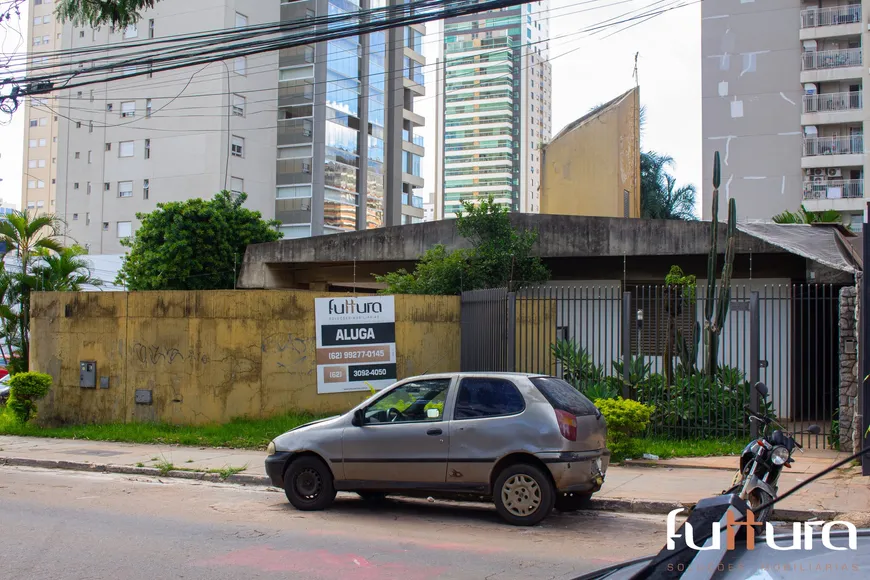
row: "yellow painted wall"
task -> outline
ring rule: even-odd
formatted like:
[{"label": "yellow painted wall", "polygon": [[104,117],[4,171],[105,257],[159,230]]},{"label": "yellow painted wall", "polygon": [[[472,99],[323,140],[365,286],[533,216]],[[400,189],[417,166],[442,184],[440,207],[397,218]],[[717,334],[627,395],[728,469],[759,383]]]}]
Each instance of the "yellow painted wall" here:
[{"label": "yellow painted wall", "polygon": [[[180,424],[222,423],[234,417],[265,417],[288,411],[343,412],[366,397],[365,393],[317,394],[316,379],[314,297],[336,295],[315,292],[270,290],[266,291],[39,293],[33,299],[31,330],[31,369],[53,375],[55,385],[40,408],[41,422],[90,423],[164,421]],[[459,371],[460,356],[459,297],[395,296],[398,378],[429,372]],[[79,361],[92,360],[97,362],[98,389],[79,388]],[[134,399],[136,388],[153,391],[153,405],[136,405]],[[109,377],[109,389],[99,389],[99,377]]]},{"label": "yellow painted wall", "polygon": [[[558,135],[544,148],[542,159],[541,213],[550,214],[640,218],[639,108],[639,90],[636,88],[626,93],[623,97],[601,111],[579,121],[577,126]],[[624,193],[629,191],[629,216],[624,215]]]}]

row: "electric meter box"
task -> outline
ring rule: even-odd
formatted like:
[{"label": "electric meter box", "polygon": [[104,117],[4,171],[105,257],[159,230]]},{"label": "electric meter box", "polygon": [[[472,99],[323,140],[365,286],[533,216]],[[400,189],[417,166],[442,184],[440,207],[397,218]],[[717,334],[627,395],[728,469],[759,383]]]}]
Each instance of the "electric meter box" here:
[{"label": "electric meter box", "polygon": [[80,361],[80,388],[96,388],[96,361]]}]

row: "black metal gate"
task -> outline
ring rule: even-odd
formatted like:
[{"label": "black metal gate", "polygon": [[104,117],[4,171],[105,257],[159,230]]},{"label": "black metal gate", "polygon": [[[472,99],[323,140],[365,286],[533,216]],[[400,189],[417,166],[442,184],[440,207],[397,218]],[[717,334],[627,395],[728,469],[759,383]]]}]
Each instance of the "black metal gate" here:
[{"label": "black metal gate", "polygon": [[510,372],[514,370],[515,348],[508,348],[514,343],[515,323],[512,313],[515,296],[504,289],[488,289],[463,292],[461,300],[461,370],[470,371]]}]

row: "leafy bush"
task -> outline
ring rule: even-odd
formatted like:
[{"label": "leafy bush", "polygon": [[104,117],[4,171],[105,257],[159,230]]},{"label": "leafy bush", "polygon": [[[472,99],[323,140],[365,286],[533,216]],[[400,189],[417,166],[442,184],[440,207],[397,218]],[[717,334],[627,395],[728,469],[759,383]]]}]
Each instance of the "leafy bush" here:
[{"label": "leafy bush", "polygon": [[605,377],[602,381],[598,382],[592,383],[580,389],[583,394],[592,401],[599,399],[615,399],[621,391],[622,385],[622,381],[617,377]]},{"label": "leafy bush", "polygon": [[594,364],[592,356],[573,339],[567,340],[562,339],[549,346],[553,356],[562,366],[562,377],[576,388],[584,387],[604,381],[604,370],[602,366]]},{"label": "leafy bush", "polygon": [[619,397],[615,399],[596,399],[595,404],[606,418],[608,433],[608,446],[613,460],[620,460],[636,454],[639,445],[634,438],[646,430],[655,411],[655,407],[631,400],[627,400]]},{"label": "leafy bush", "polygon": [[36,372],[24,372],[14,375],[10,380],[10,394],[7,405],[19,422],[25,423],[31,419],[37,412],[35,400],[40,399],[46,395],[52,386],[52,376]]}]

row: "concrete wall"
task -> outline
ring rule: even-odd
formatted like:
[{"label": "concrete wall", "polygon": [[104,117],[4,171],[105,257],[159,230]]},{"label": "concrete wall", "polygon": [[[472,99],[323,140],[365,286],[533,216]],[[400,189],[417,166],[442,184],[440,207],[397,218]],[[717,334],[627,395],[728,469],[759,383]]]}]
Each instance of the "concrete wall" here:
[{"label": "concrete wall", "polygon": [[[543,150],[541,213],[550,214],[640,218],[639,115],[639,89],[634,89],[579,120],[555,137]],[[625,192],[628,192],[628,215],[625,209]]]},{"label": "concrete wall", "polygon": [[[95,293],[39,293],[33,298],[31,369],[53,375],[55,386],[40,409],[41,421],[79,423],[164,421],[180,424],[224,422],[234,417],[264,417],[295,409],[320,413],[344,411],[361,400],[364,393],[318,395],[316,383],[314,298],[326,294],[298,291],[213,291],[205,292]],[[460,370],[459,297],[396,296],[397,377]],[[79,360],[97,361],[97,389],[79,388]],[[152,390],[153,405],[135,404],[135,389]],[[108,377],[108,389],[100,389],[99,377]]]}]

